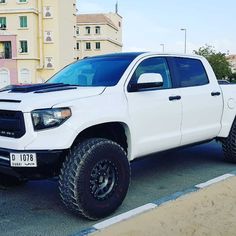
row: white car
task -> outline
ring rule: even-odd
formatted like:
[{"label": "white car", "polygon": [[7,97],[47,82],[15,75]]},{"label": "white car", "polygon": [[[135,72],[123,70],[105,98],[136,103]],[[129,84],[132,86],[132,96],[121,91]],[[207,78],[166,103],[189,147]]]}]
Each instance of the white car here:
[{"label": "white car", "polygon": [[221,79],[223,80],[218,80],[218,83],[221,84],[229,84],[231,83],[227,80],[225,80]]},{"label": "white car", "polygon": [[222,142],[226,160],[236,162],[236,87],[219,85],[212,68],[204,57],[194,56],[147,53],[119,53],[87,58],[76,62],[66,67],[54,76],[44,84],[16,86],[7,87],[0,92],[0,173],[14,176],[21,180],[46,178],[59,176],[59,188],[61,197],[65,205],[74,212],[90,219],[99,219],[110,214],[120,206],[127,193],[130,181],[130,162],[135,159],[149,154],[197,143],[207,142],[216,139]]}]

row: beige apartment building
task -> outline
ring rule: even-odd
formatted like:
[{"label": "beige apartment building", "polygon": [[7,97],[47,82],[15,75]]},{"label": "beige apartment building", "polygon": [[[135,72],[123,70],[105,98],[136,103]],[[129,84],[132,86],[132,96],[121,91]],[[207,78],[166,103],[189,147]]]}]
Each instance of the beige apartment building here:
[{"label": "beige apartment building", "polygon": [[231,66],[232,73],[236,73],[236,55],[235,54],[233,55],[229,55],[227,56],[227,60],[228,60]]},{"label": "beige apartment building", "polygon": [[122,17],[117,13],[108,13],[106,14],[81,14],[77,16],[76,38],[77,40],[76,46],[77,54],[77,59],[81,59],[87,57],[109,53],[118,52],[122,52]]},{"label": "beige apartment building", "polygon": [[0,87],[13,83],[33,83],[45,81],[60,69],[73,61],[76,57],[74,48],[76,44],[75,30],[76,26],[76,0],[0,0]]}]

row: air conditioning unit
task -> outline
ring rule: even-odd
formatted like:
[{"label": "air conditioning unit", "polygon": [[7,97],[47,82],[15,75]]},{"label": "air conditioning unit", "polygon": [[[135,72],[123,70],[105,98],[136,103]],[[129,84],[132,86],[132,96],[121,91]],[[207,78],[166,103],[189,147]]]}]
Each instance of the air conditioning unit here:
[{"label": "air conditioning unit", "polygon": [[50,6],[46,6],[45,8],[44,6],[44,18],[52,18],[52,14],[51,7]]},{"label": "air conditioning unit", "polygon": [[6,30],[6,25],[4,24],[0,24],[0,30]]},{"label": "air conditioning unit", "polygon": [[54,65],[53,67],[53,58],[51,57],[46,57],[45,60],[45,67],[48,69],[53,69]]},{"label": "air conditioning unit", "polygon": [[45,31],[44,35],[44,39],[45,43],[52,43],[53,39],[52,38],[52,31]]}]

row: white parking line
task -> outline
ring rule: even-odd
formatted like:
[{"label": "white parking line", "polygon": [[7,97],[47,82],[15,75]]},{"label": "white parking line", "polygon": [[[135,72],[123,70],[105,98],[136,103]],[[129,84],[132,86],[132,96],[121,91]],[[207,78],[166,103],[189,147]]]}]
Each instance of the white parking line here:
[{"label": "white parking line", "polygon": [[134,216],[149,210],[154,208],[158,206],[155,204],[150,203],[148,204],[147,204],[129,211],[125,213],[119,215],[111,218],[100,223],[93,225],[94,228],[98,230],[103,229],[109,226],[119,222],[127,219]]},{"label": "white parking line", "polygon": [[[151,203],[147,204],[139,207],[122,214],[118,215],[107,220],[106,220],[94,225],[87,230],[85,234],[84,231],[79,232],[78,236],[90,235],[92,233],[97,231],[108,227],[112,225],[128,219],[141,213],[148,211],[157,207],[159,207],[159,204]],[[196,190],[205,188],[206,187],[224,180],[228,179],[228,178],[236,176],[236,171],[231,173],[233,174],[226,174],[210,180],[204,183],[199,184],[194,186]],[[190,191],[183,191],[183,195],[179,195],[179,193],[177,194],[178,195],[177,199],[181,196],[186,195],[191,192],[192,192],[192,190]],[[170,200],[170,196],[168,196],[166,201],[161,204],[168,203]],[[176,200],[176,197],[173,198],[173,200]],[[176,196],[177,195],[175,194],[171,196]]]},{"label": "white parking line", "polygon": [[210,180],[204,183],[202,183],[194,186],[201,189],[209,186],[216,183],[227,179],[236,175],[231,174],[226,174],[221,176],[220,176],[216,178]]}]

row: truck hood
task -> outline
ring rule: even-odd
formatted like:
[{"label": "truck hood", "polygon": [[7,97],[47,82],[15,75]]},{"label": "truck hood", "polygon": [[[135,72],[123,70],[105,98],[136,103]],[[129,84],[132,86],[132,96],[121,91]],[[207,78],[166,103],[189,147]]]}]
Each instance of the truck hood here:
[{"label": "truck hood", "polygon": [[0,91],[0,110],[17,110],[25,112],[30,112],[36,109],[50,108],[61,103],[65,103],[65,102],[79,99],[88,97],[95,96],[102,94],[106,87],[80,87],[68,85],[60,84],[35,84],[33,85],[17,85],[9,86],[1,90]]}]

